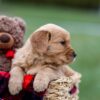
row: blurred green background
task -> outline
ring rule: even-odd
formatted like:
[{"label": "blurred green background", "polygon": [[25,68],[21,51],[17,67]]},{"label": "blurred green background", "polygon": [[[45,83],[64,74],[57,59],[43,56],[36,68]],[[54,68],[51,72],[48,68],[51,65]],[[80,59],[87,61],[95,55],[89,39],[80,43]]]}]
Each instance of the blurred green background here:
[{"label": "blurred green background", "polygon": [[80,92],[79,97],[80,95],[80,100],[100,100],[100,0],[33,0],[0,0],[0,15],[16,16],[20,16],[21,17],[26,21],[27,25],[27,31],[25,35],[25,41],[31,33],[40,26],[49,23],[54,23],[70,31],[71,35],[71,41],[73,48],[75,48],[76,51],[78,56],[77,57],[76,61],[72,64],[70,66],[74,69],[82,74],[82,80],[80,86]]}]

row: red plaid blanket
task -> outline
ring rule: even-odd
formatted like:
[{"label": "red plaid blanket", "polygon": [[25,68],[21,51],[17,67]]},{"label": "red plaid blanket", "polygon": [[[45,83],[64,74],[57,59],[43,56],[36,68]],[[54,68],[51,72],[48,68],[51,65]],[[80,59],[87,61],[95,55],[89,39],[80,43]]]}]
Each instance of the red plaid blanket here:
[{"label": "red plaid blanket", "polygon": [[23,89],[18,95],[13,96],[9,93],[8,88],[8,83],[10,76],[11,75],[7,72],[0,71],[0,100],[43,100],[43,94],[45,93],[38,93],[34,92],[32,85],[32,84],[34,80],[34,76],[28,75],[24,76]]}]

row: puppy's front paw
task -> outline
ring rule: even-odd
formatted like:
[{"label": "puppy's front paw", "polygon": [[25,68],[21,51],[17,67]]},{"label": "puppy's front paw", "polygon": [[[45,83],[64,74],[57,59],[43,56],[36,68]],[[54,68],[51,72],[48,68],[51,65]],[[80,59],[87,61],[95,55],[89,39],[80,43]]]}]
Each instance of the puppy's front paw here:
[{"label": "puppy's front paw", "polygon": [[13,95],[15,95],[19,93],[22,89],[22,80],[21,80],[17,78],[12,78],[9,80],[8,89],[9,87],[9,92]]},{"label": "puppy's front paw", "polygon": [[42,92],[46,90],[48,86],[48,82],[49,84],[48,80],[44,79],[35,79],[33,85],[34,90],[37,92]]}]

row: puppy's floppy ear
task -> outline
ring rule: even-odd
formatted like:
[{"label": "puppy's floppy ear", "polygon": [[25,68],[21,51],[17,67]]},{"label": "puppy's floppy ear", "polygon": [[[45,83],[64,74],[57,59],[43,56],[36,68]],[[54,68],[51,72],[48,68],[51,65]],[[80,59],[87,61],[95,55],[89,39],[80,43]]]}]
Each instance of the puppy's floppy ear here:
[{"label": "puppy's floppy ear", "polygon": [[39,31],[38,31],[34,33],[33,34],[31,38],[31,42],[34,50],[35,49],[38,53],[46,53],[48,46],[49,35],[52,34],[50,32],[43,30]]}]

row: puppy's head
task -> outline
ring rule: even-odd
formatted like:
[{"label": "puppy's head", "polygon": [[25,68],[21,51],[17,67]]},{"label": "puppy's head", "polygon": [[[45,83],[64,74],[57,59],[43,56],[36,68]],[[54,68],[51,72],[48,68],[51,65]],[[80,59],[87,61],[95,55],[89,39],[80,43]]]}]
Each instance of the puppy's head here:
[{"label": "puppy's head", "polygon": [[[37,53],[42,55],[45,56],[47,62],[48,61],[50,64],[50,60],[52,63],[63,64],[68,64],[72,62],[76,56],[75,52],[74,51],[71,46],[70,41],[70,36],[69,32],[58,26],[53,24],[48,24],[46,25],[45,25],[41,27],[32,34],[31,39],[31,43],[33,48]],[[48,58],[49,60],[47,60]]]}]

